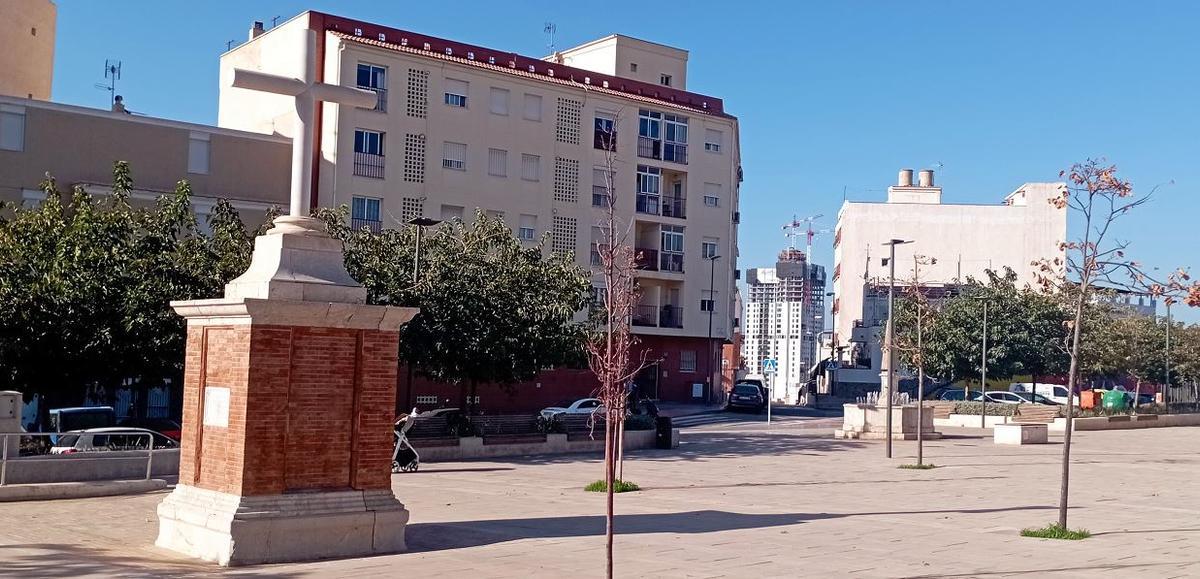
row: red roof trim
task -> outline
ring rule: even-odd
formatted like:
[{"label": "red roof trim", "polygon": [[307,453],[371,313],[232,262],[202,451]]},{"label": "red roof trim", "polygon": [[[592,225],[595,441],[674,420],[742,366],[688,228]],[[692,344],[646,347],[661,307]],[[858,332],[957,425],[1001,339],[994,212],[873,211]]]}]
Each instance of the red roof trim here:
[{"label": "red roof trim", "polygon": [[[432,55],[447,55],[487,65],[493,57],[498,68],[530,73],[536,77],[571,82],[600,89],[606,80],[611,91],[720,116],[725,116],[722,99],[630,79],[607,75],[507,52],[457,42],[312,11],[315,20],[320,20],[324,30],[338,32],[348,38],[362,39],[372,44],[378,42],[391,48],[406,44],[416,53],[428,53]],[[584,84],[584,78],[590,78],[591,84]],[[474,59],[468,59],[468,54],[474,54]],[[423,48],[426,44],[430,45],[428,51]]]}]

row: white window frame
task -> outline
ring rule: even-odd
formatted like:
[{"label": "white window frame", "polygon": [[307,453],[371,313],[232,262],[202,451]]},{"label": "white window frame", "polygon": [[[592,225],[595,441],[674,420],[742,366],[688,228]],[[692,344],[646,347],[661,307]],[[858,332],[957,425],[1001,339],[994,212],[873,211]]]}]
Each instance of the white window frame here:
[{"label": "white window frame", "polygon": [[211,142],[209,133],[199,132],[190,132],[188,142],[188,163],[187,172],[190,174],[197,174],[206,175],[210,173],[211,169]]},{"label": "white window frame", "polygon": [[[382,200],[378,198],[356,195],[352,196],[351,211],[351,219],[381,222],[381,210]],[[361,213],[355,210],[359,207],[360,200],[362,211]],[[371,217],[372,213],[371,208],[372,204],[374,207],[374,218]]]},{"label": "white window frame", "polygon": [[[721,151],[723,140],[723,132],[715,129],[706,129],[705,134],[705,139],[704,150],[713,153],[720,153]],[[714,143],[713,137],[717,137]]]},{"label": "white window frame", "polygon": [[492,148],[488,148],[488,174],[492,176],[501,177],[507,177],[507,150]]},{"label": "white window frame", "polygon": [[685,246],[684,228],[682,226],[660,225],[660,250],[662,253],[675,254],[683,254]]},{"label": "white window frame", "polygon": [[703,197],[704,205],[710,207],[720,207],[720,197],[715,195],[705,194]]},{"label": "white window frame", "polygon": [[[356,128],[355,133],[354,152],[358,152],[383,156],[385,152],[385,133],[380,131],[375,131],[367,129]],[[376,151],[362,150],[358,150],[358,136],[361,132],[363,136],[364,149],[367,149],[368,136],[374,135],[377,139],[378,146]]]},{"label": "white window frame", "polygon": [[[679,372],[695,373],[697,369],[697,352],[694,350],[680,350],[680,359]],[[690,359],[685,354],[690,354]]]},{"label": "white window frame", "polygon": [[[467,108],[468,102],[469,82],[456,79],[446,78],[446,88],[444,92],[444,103],[449,106],[460,108]],[[452,83],[462,83],[464,90],[460,92],[453,90]]]},{"label": "white window frame", "polygon": [[[541,122],[543,119],[543,99],[541,95],[529,93],[524,93],[523,104],[523,118],[526,120]],[[532,109],[530,105],[534,105]]]},{"label": "white window frame", "polygon": [[536,237],[536,215],[521,214],[518,219],[518,238],[524,241],[533,241]]},{"label": "white window frame", "polygon": [[671,87],[673,79],[671,74],[660,73],[660,84],[667,87]]},{"label": "white window frame", "polygon": [[[509,110],[510,90],[492,86],[490,90],[489,109],[492,114],[507,116],[509,115]],[[498,101],[498,96],[501,99]]]},{"label": "white window frame", "polygon": [[[531,154],[523,153],[522,158],[521,178],[526,181],[535,182],[539,182],[541,175],[540,156]],[[530,169],[532,166],[532,172]]]},{"label": "white window frame", "polygon": [[0,104],[0,150],[20,152],[24,151],[27,122],[26,107]]},{"label": "white window frame", "polygon": [[[467,158],[468,148],[466,144],[446,141],[443,145],[443,159],[442,166],[446,169],[465,171],[467,164]],[[453,155],[456,148],[462,153],[460,158],[454,158],[458,155]]]},{"label": "white window frame", "polygon": [[707,259],[719,254],[719,246],[720,242],[718,238],[706,237],[702,239],[701,250],[701,254],[702,258]]}]

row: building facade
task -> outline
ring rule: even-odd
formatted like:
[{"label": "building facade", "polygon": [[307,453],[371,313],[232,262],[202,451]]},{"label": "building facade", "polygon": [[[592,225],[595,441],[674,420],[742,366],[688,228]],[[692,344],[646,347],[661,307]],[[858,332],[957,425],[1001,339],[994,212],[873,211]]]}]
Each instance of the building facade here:
[{"label": "building facade", "polygon": [[[686,51],[617,35],[539,59],[309,11],[266,32],[251,32],[252,39],[222,56],[219,125],[233,129],[290,135],[292,98],[229,87],[233,69],[240,68],[298,77],[305,64],[299,56],[299,34],[309,29],[318,32],[317,73],[323,82],[371,89],[380,96],[373,110],[325,104],[320,108],[312,206],[350,206],[354,225],[371,228],[398,227],[417,217],[471,220],[477,210],[503,218],[520,238],[531,244],[548,234],[550,251],[572,253],[582,267],[591,267],[611,170],[620,218],[628,220],[631,242],[638,250],[641,299],[632,323],[652,366],[637,378],[644,393],[675,401],[716,397],[721,344],[731,338],[740,170],[737,119],[725,113],[720,99],[685,91]],[[549,377],[536,385],[545,392],[588,393],[592,385],[554,385]]]},{"label": "building facade", "polygon": [[57,7],[51,0],[6,0],[0,3],[0,94],[28,99],[47,100],[51,98]]},{"label": "building facade", "polygon": [[858,382],[878,386],[881,359],[879,337],[887,318],[885,301],[890,272],[881,259],[889,256],[888,240],[897,239],[912,242],[895,246],[895,277],[897,285],[909,285],[914,278],[914,256],[923,256],[932,263],[921,264],[919,277],[923,286],[951,288],[967,278],[986,279],[986,272],[1010,268],[1018,275],[1018,284],[1036,284],[1035,263],[1064,257],[1060,245],[1066,238],[1066,211],[1050,203],[1067,186],[1063,183],[1026,183],[994,205],[942,203],[942,189],[934,184],[933,170],[922,170],[915,185],[912,169],[901,170],[897,185],[889,187],[887,202],[845,202],[840,210],[834,244],[833,301],[834,332],[831,337],[840,362],[838,382]]},{"label": "building facade", "polygon": [[802,387],[808,382],[810,371],[816,361],[817,341],[824,328],[825,268],[808,262],[805,253],[795,249],[788,249],[781,252],[775,268],[750,268],[747,273],[748,297],[744,322],[743,351],[747,370],[750,374],[767,375],[763,360],[774,359],[777,365],[773,386],[777,398],[790,402],[797,401]]}]

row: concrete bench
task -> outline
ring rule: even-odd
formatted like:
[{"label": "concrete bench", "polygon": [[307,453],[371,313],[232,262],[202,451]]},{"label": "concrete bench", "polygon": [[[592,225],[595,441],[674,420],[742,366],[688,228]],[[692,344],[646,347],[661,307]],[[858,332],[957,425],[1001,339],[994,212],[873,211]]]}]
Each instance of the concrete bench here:
[{"label": "concrete bench", "polygon": [[1033,424],[1011,423],[1009,424],[998,424],[993,427],[995,444],[1013,445],[1044,444],[1048,442],[1048,424]]}]

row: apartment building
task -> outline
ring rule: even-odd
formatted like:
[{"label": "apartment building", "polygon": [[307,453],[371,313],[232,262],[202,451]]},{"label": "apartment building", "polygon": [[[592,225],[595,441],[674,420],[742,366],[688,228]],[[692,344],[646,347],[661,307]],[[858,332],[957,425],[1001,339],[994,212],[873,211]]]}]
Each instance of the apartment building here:
[{"label": "apartment building", "polygon": [[[316,129],[318,149],[310,201],[313,206],[350,206],[354,225],[373,229],[402,226],[414,218],[471,219],[477,209],[502,218],[529,244],[549,234],[549,251],[572,253],[581,265],[589,268],[606,197],[605,174],[611,165],[621,219],[628,219],[631,240],[639,251],[641,300],[632,322],[652,364],[637,380],[643,392],[662,399],[683,400],[713,398],[721,346],[732,334],[740,169],[737,120],[724,111],[721,99],[685,91],[687,51],[622,36],[612,36],[539,59],[314,12],[306,12],[268,31],[252,30],[250,41],[222,55],[219,126],[288,136],[292,130],[292,98],[230,87],[235,67],[297,77],[303,66],[297,39],[301,30],[318,31],[318,75],[323,82],[371,89],[379,95],[371,110],[323,104]],[[590,392],[591,384],[554,385],[549,377],[530,388],[552,403],[565,394]],[[483,407],[498,408],[502,402],[484,400]]]},{"label": "apartment building", "polygon": [[747,297],[743,341],[744,362],[749,374],[765,375],[764,360],[769,359],[776,361],[773,389],[777,398],[790,402],[796,401],[816,360],[818,337],[824,330],[825,267],[808,263],[805,253],[792,247],[781,252],[775,268],[750,268],[747,272]]},{"label": "apartment building", "polygon": [[49,100],[51,96],[52,78],[56,30],[57,6],[50,0],[4,0],[0,5],[0,94],[30,99]]},{"label": "apartment building", "polygon": [[1063,183],[1026,183],[994,204],[960,204],[942,203],[942,189],[934,184],[934,171],[921,170],[914,185],[912,169],[900,170],[897,184],[888,188],[887,202],[846,201],[840,209],[834,243],[833,302],[834,331],[833,342],[841,353],[837,380],[878,386],[881,355],[879,336],[887,320],[886,299],[890,270],[882,260],[890,255],[885,242],[895,239],[911,242],[895,246],[895,273],[897,286],[910,284],[914,277],[914,256],[924,256],[926,263],[920,266],[920,282],[935,299],[969,277],[986,280],[986,272],[1010,268],[1018,275],[1018,284],[1036,284],[1034,263],[1063,257],[1059,244],[1066,239],[1066,211],[1049,203],[1067,186]]}]

